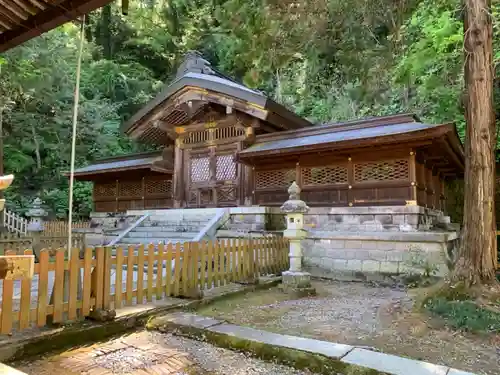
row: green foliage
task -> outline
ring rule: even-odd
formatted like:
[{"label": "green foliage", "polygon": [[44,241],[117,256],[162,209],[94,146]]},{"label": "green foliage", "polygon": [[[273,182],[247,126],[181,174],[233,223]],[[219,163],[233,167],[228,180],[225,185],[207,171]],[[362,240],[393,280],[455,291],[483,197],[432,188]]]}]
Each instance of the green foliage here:
[{"label": "green foliage", "polygon": [[[455,121],[463,137],[464,131],[462,96],[463,86],[463,24],[459,0],[347,1],[334,0],[297,2],[256,0],[135,0],[130,3],[128,16],[122,16],[120,6],[112,3],[87,16],[82,74],[77,145],[77,167],[101,157],[145,150],[147,146],[135,144],[119,133],[119,124],[128,119],[161,89],[163,82],[172,79],[183,54],[190,49],[199,50],[222,72],[264,92],[279,102],[314,122],[340,121],[354,118],[414,111],[425,121],[436,122]],[[64,215],[67,210],[67,178],[60,173],[69,169],[71,121],[78,37],[77,26],[69,23],[0,56],[0,120],[5,130],[5,170],[16,174],[14,185],[7,193],[9,206],[22,211],[34,195],[43,195],[55,215]],[[496,1],[492,9],[494,20],[494,63],[498,75],[500,63],[500,5]],[[90,190],[87,186],[75,189],[75,206],[83,215],[89,211]],[[500,86],[496,85],[495,105],[500,114]]]},{"label": "green foliage", "polygon": [[432,313],[443,318],[450,326],[456,329],[460,329],[473,332],[481,332],[496,333],[500,332],[500,313],[483,308],[472,301],[449,301],[443,298],[435,298],[426,303],[425,308]]}]

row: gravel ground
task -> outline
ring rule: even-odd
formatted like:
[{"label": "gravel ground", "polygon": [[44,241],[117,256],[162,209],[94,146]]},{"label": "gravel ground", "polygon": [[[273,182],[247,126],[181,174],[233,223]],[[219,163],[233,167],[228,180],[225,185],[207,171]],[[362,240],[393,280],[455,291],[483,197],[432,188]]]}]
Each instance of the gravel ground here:
[{"label": "gravel ground", "polygon": [[[143,375],[147,373],[159,373],[173,375],[315,375],[309,371],[302,371],[249,357],[247,355],[216,347],[210,344],[158,332],[141,331],[137,333],[97,344],[90,347],[80,347],[58,354],[49,355],[44,358],[24,361],[16,363],[12,366],[29,375],[74,375],[78,374],[91,375]],[[163,369],[160,373],[148,368],[159,363],[158,348],[165,350],[172,354],[177,353],[188,358],[190,364],[182,370]],[[102,352],[115,345],[117,341],[128,343],[125,348],[112,351],[102,357],[95,357],[91,354],[97,351]],[[97,361],[104,368],[98,369],[91,367]],[[141,361],[140,367],[132,366]],[[68,360],[71,363],[68,368]]]},{"label": "gravel ground", "polygon": [[[159,342],[163,342],[170,347],[175,348],[190,353],[191,357],[200,368],[201,372],[194,371],[194,375],[315,375],[308,371],[301,371],[288,367],[252,358],[244,354],[216,347],[210,344],[174,336],[170,334],[152,333],[152,340]],[[188,372],[176,375],[193,375]]]},{"label": "gravel ground", "polygon": [[481,374],[493,375],[499,374],[500,356],[500,343],[499,336],[481,336],[452,331],[443,326],[441,321],[413,311],[413,299],[406,291],[357,283],[350,283],[321,281],[313,283],[319,296],[295,300],[282,293],[276,288],[250,293],[207,306],[200,311],[201,314],[221,318],[236,324],[249,326],[270,331],[365,347],[384,352],[445,365]]}]

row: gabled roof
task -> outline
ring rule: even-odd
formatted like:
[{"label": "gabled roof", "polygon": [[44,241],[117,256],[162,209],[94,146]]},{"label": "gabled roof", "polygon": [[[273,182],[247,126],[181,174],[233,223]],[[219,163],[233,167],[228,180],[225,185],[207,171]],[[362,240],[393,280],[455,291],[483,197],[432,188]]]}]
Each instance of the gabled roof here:
[{"label": "gabled roof", "polygon": [[[270,124],[278,130],[299,128],[313,126],[310,122],[275,102],[259,91],[251,89],[219,72],[211,67],[210,63],[195,52],[189,52],[180,66],[174,80],[165,86],[159,94],[121,127],[124,132],[137,138],[155,127],[154,121],[160,118],[172,126],[185,124],[189,119],[188,115],[177,114],[173,117],[169,114],[175,112],[184,100],[189,101],[209,102],[213,100],[218,100],[217,104],[235,106],[235,108]],[[197,91],[197,95],[181,100],[176,99],[175,103],[170,102],[172,98],[185,92],[187,90]]]},{"label": "gabled roof", "polygon": [[65,23],[75,19],[110,2],[110,0],[65,0],[61,1],[31,0],[2,0],[0,8],[0,52],[4,52],[24,42]]},{"label": "gabled roof", "polygon": [[[84,178],[108,173],[141,170],[151,170],[155,162],[161,160],[161,151],[156,151],[154,152],[126,155],[107,158],[98,160],[88,166],[76,169],[74,173],[75,178],[85,179]],[[65,172],[64,175],[69,177],[69,172]],[[173,173],[173,171],[165,171],[168,172]]]}]

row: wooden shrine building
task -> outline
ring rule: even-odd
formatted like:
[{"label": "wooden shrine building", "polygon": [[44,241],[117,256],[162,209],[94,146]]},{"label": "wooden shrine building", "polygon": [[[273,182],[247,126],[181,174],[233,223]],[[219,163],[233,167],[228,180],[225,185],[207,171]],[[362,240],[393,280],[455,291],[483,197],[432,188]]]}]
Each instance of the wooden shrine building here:
[{"label": "wooden shrine building", "polygon": [[187,55],[173,82],[123,126],[124,132],[134,139],[159,146],[163,152],[108,159],[77,170],[75,178],[95,181],[94,192],[95,211],[112,212],[133,209],[264,205],[269,206],[281,205],[287,198],[287,188],[295,180],[303,190],[302,198],[311,206],[419,205],[443,211],[445,199],[444,179],[462,177],[464,169],[464,152],[454,124],[431,125],[423,123],[414,115],[404,114],[340,123],[315,125],[267,97],[263,93],[249,88],[219,73],[196,52]]}]

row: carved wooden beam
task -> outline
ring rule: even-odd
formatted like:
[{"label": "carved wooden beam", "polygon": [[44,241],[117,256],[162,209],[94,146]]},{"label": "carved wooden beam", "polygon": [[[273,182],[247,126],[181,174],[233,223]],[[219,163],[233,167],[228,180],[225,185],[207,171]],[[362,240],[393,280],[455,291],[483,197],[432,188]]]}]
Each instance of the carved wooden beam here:
[{"label": "carved wooden beam", "polygon": [[0,256],[0,279],[9,280],[29,279],[33,278],[34,272],[34,255],[15,255],[11,256]]}]

